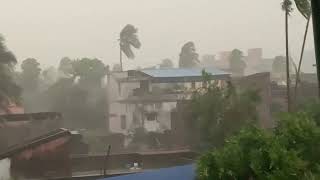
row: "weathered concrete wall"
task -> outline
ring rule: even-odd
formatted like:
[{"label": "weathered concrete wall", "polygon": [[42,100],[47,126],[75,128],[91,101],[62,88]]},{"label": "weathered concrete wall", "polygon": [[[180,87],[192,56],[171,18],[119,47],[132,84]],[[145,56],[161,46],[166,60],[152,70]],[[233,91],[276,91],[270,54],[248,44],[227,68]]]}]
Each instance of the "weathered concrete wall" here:
[{"label": "weathered concrete wall", "polygon": [[270,83],[271,83],[270,77],[270,73],[258,73],[256,74],[255,74],[237,79],[233,79],[232,82],[236,87],[242,90],[250,89],[253,90],[258,90],[261,100],[260,104],[257,107],[258,115],[261,127],[266,128],[271,128],[274,126],[274,122],[272,121],[270,109],[271,105],[272,98],[271,95],[271,87]]}]

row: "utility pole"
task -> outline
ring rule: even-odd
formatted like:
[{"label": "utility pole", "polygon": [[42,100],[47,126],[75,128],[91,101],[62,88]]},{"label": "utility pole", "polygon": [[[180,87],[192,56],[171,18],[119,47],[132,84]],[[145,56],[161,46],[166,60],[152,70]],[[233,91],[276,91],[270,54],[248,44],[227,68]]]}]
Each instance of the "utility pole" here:
[{"label": "utility pole", "polygon": [[318,81],[318,89],[319,99],[320,97],[320,60],[320,23],[320,1],[318,0],[311,0],[312,8],[313,27],[314,31],[314,40],[315,46],[316,64]]},{"label": "utility pole", "polygon": [[107,152],[107,153],[104,160],[104,163],[103,174],[105,178],[107,174],[108,163],[111,149],[111,145],[108,145]]}]

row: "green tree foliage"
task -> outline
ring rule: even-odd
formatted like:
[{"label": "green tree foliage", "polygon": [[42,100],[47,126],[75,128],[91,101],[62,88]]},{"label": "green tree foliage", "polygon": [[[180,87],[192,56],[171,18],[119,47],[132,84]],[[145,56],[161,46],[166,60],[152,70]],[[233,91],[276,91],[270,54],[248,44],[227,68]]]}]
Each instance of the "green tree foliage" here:
[{"label": "green tree foliage", "polygon": [[14,81],[13,76],[14,66],[17,62],[17,61],[13,53],[7,49],[4,42],[4,38],[0,35],[0,87],[0,110],[5,111],[9,110],[6,108],[8,107],[10,103],[16,103],[16,104],[20,103],[21,97],[21,89]]},{"label": "green tree foliage", "polygon": [[38,88],[40,77],[41,71],[40,64],[36,59],[32,58],[28,58],[22,62],[21,67],[22,71],[20,75],[20,85],[22,86],[23,90],[24,91],[33,92],[37,90],[38,90]]},{"label": "green tree foliage", "polygon": [[52,66],[49,67],[45,69],[41,72],[42,80],[42,87],[40,88],[41,90],[46,89],[55,83],[57,78],[57,73],[58,75],[56,68]]},{"label": "green tree foliage", "polygon": [[69,127],[87,128],[105,126],[107,104],[106,89],[102,86],[104,78],[105,77],[107,68],[101,60],[84,58],[77,60],[61,60],[59,69],[65,74],[67,72],[68,76],[63,76],[45,92],[49,106],[50,111],[62,112],[67,122],[66,126]]},{"label": "green tree foliage", "polygon": [[267,180],[293,179],[297,180],[301,179],[306,171],[306,163],[298,157],[297,152],[288,150],[278,141],[275,141],[273,136],[255,127],[249,127],[251,128],[244,129],[236,136],[231,138],[227,141],[225,146],[221,149],[210,152],[201,157],[198,164],[198,175],[200,180],[210,180],[215,179],[220,180],[230,179],[248,180],[246,179]]},{"label": "green tree foliage", "polygon": [[285,76],[286,66],[286,60],[284,56],[276,56],[273,62],[272,67],[272,72],[278,74],[283,74],[281,75]]},{"label": "green tree foliage", "polygon": [[245,71],[246,65],[245,61],[243,59],[243,52],[237,49],[234,49],[231,53],[230,58],[229,56],[230,68],[231,72],[236,76],[243,76]]},{"label": "green tree foliage", "polygon": [[239,134],[227,140],[224,147],[207,153],[201,157],[198,163],[198,175],[200,180],[223,179],[255,179],[260,180],[269,179],[273,180],[284,179],[308,180],[315,179],[319,179],[320,165],[319,167],[320,149],[320,128],[315,119],[319,111],[317,107],[307,111],[300,111],[293,113],[287,113],[280,116],[277,127],[272,131],[267,131],[251,126],[240,131]]},{"label": "green tree foliage", "polygon": [[164,59],[162,60],[160,66],[159,64],[160,68],[173,68],[174,66],[174,65],[171,59],[165,58],[167,59]]},{"label": "green tree foliage", "polygon": [[190,68],[197,67],[199,63],[199,59],[198,61],[199,56],[196,52],[195,44],[194,43],[190,41],[185,44],[184,45],[181,50],[179,61],[179,67],[182,68]]},{"label": "green tree foliage", "polygon": [[320,128],[314,120],[310,114],[303,112],[297,112],[299,113],[285,114],[281,117],[281,122],[280,120],[277,127],[275,130],[275,135],[278,140],[283,144],[284,144],[287,149],[292,150],[296,150],[301,158],[307,162],[307,169],[314,171],[318,171],[320,159]]},{"label": "green tree foliage", "polygon": [[238,92],[230,83],[227,87],[219,87],[216,83],[211,83],[208,79],[210,75],[204,72],[204,81],[205,87],[200,89],[196,92],[194,94],[192,101],[192,108],[195,120],[194,119],[195,127],[199,128],[201,143],[206,146],[209,145],[214,146],[218,146],[222,145],[225,139],[230,136],[237,132],[244,126],[249,123],[254,123],[257,119],[256,105],[259,103],[260,99],[258,95],[257,91],[252,91],[250,90]]},{"label": "green tree foliage", "polygon": [[72,66],[73,70],[73,74],[74,76],[79,78],[79,82],[77,83],[88,89],[92,89],[96,88],[101,87],[101,85],[103,77],[105,77],[107,72],[107,68],[101,60],[95,59],[84,58],[82,59],[73,61]]},{"label": "green tree foliage", "polygon": [[121,52],[122,52],[130,59],[134,59],[135,56],[132,50],[132,47],[138,49],[141,47],[141,43],[137,35],[138,30],[133,25],[129,24],[125,26],[120,33],[120,44]]},{"label": "green tree foliage", "polygon": [[41,106],[38,100],[40,96],[41,75],[41,71],[40,64],[36,59],[32,58],[28,58],[23,61],[21,65],[21,73],[18,74],[17,80],[18,84],[22,87],[22,103],[24,108],[26,112],[32,112],[39,111]]},{"label": "green tree foliage", "polygon": [[73,62],[70,58],[66,57],[65,57],[61,59],[59,65],[58,69],[60,72],[65,77],[70,77],[74,74],[73,69],[72,62]]}]

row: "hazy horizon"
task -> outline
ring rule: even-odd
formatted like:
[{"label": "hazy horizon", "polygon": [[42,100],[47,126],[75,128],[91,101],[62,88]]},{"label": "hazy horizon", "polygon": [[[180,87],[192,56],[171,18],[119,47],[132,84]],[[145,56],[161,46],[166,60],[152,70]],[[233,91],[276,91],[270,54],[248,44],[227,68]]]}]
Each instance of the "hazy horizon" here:
[{"label": "hazy horizon", "polygon": [[[56,66],[62,57],[67,56],[71,58],[94,57],[102,60],[107,64],[113,64],[118,63],[119,55],[118,39],[120,30],[127,24],[132,24],[139,29],[139,37],[142,43],[142,48],[136,51],[136,60],[124,60],[124,65],[126,69],[138,66],[142,67],[159,63],[161,59],[170,58],[177,64],[179,52],[183,44],[188,41],[194,41],[200,56],[206,54],[215,54],[221,51],[237,48],[245,51],[250,48],[260,47],[264,49],[264,57],[271,58],[277,55],[284,55],[284,14],[280,7],[281,0],[240,0],[233,2],[228,1],[206,0],[193,1],[189,0],[140,0],[136,1],[128,0],[111,0],[107,1],[99,0],[70,0],[66,1],[58,0],[53,1],[45,0],[0,0],[3,4],[0,8],[0,33],[5,37],[8,48],[14,52],[19,61],[32,57],[38,59],[42,66]],[[290,19],[290,48],[292,56],[297,60],[299,56],[306,20],[295,10]],[[311,26],[306,49],[313,50],[312,28]],[[305,62],[309,70],[313,62]]]}]

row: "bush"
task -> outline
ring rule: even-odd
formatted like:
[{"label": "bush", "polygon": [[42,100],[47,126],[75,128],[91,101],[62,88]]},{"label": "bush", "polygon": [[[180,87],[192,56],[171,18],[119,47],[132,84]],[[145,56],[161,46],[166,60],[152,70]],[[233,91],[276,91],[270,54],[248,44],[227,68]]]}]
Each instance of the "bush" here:
[{"label": "bush", "polygon": [[295,180],[306,179],[319,179],[320,145],[320,128],[317,124],[314,118],[314,113],[304,111],[290,114],[283,114],[280,118],[278,125],[273,132],[268,132],[255,127],[251,127],[241,130],[239,134],[227,140],[223,148],[216,149],[203,155],[198,162],[198,176],[200,180],[223,179],[237,179],[242,180],[255,179],[262,180],[267,179],[276,180],[291,179]]},{"label": "bush", "polygon": [[319,169],[318,164],[320,161],[320,128],[310,114],[305,112],[299,112],[292,114],[286,114],[282,115],[281,120],[278,124],[277,128],[275,130],[275,136],[277,140],[284,144],[287,149],[291,150],[295,150],[299,152],[299,156],[304,160],[308,162],[308,168],[314,171]]},{"label": "bush", "polygon": [[198,167],[198,171],[199,179],[203,180],[222,179],[242,179],[246,180],[251,179],[287,179],[287,178],[299,180],[306,170],[306,163],[300,158],[298,156],[297,152],[285,148],[278,141],[274,141],[273,136],[255,127],[243,129],[237,136],[231,138],[222,149],[207,153],[199,160]]}]

